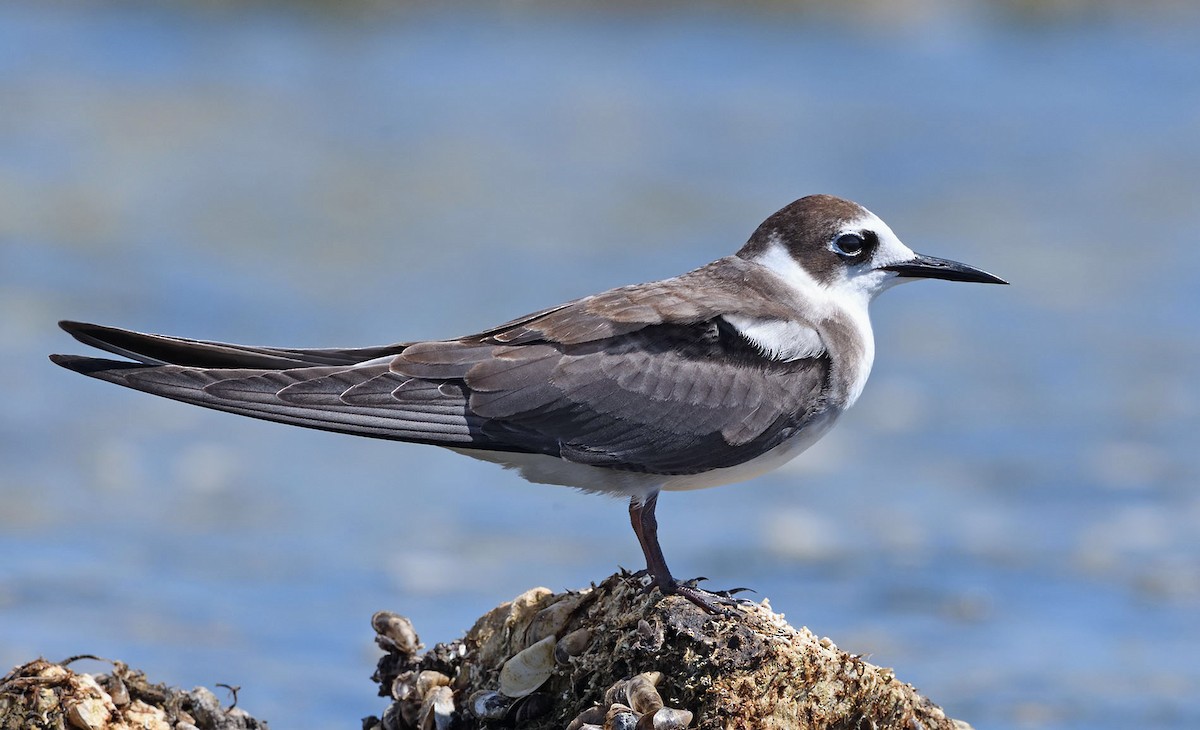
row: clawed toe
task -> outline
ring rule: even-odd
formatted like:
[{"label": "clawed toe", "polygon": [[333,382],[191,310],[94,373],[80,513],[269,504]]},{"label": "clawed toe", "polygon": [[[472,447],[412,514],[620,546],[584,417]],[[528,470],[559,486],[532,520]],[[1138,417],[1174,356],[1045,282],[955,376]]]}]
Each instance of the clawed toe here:
[{"label": "clawed toe", "polygon": [[709,595],[727,599],[733,599],[739,602],[748,603],[747,599],[734,599],[734,596],[739,593],[748,592],[754,593],[757,592],[748,587],[738,587],[729,589],[713,591],[699,588],[699,583],[709,579],[703,576],[680,582],[679,585],[694,589]]},{"label": "clawed toe", "polygon": [[689,581],[665,588],[659,586],[664,595],[677,595],[681,596],[711,615],[719,615],[730,617],[738,615],[736,608],[748,605],[752,602],[734,596],[733,594],[746,589],[741,588],[717,592],[709,591],[696,587],[695,581]]}]

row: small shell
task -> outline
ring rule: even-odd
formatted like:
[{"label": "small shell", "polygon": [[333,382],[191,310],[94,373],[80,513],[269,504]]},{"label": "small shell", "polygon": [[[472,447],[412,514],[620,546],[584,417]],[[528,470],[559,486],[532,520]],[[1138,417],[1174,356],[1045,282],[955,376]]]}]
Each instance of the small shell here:
[{"label": "small shell", "polygon": [[95,698],[87,698],[72,702],[68,702],[66,715],[69,722],[72,726],[81,730],[98,730],[107,726],[111,715],[110,711],[106,708],[103,700]]},{"label": "small shell", "polygon": [[371,623],[377,635],[376,640],[377,644],[386,651],[394,650],[403,655],[414,655],[423,647],[410,620],[404,616],[388,611],[379,611],[372,616]]},{"label": "small shell", "polygon": [[[416,683],[416,673],[412,671],[407,671],[393,681],[393,696],[397,699],[393,705],[398,711],[399,717],[403,722],[402,727],[407,728],[417,723],[422,703],[422,696],[417,692]],[[387,719],[385,714],[385,725]]]},{"label": "small shell", "polygon": [[638,623],[637,632],[637,638],[636,647],[650,654],[655,654],[660,650],[665,641],[665,636],[663,628],[657,621],[653,624],[641,618]]},{"label": "small shell", "polygon": [[547,637],[519,652],[508,660],[501,669],[499,677],[499,688],[502,693],[513,698],[523,697],[533,692],[548,680],[554,669],[554,655],[555,640],[553,636]]},{"label": "small shell", "polygon": [[693,713],[686,710],[664,707],[655,712],[652,717],[652,726],[653,730],[686,730],[690,725],[693,719]]},{"label": "small shell", "polygon": [[626,692],[629,679],[623,679],[616,682],[606,690],[603,699],[603,705],[608,706],[619,704],[623,705],[627,703],[628,698]]},{"label": "small shell", "polygon": [[604,730],[636,730],[638,718],[631,708],[620,703],[616,703],[609,707],[605,720],[604,726]]},{"label": "small shell", "polygon": [[583,730],[602,726],[605,719],[605,708],[596,705],[582,711],[567,727],[566,730]]},{"label": "small shell", "polygon": [[469,700],[469,707],[476,718],[483,720],[497,720],[505,718],[513,700],[496,691],[482,690],[472,694]]},{"label": "small shell", "polygon": [[584,594],[569,595],[538,611],[525,631],[525,641],[531,643],[552,635],[557,636],[564,630],[568,622],[585,598]]},{"label": "small shell", "polygon": [[422,698],[426,697],[433,688],[443,686],[449,686],[451,679],[443,673],[432,670],[423,670],[417,676],[415,682],[417,697]]},{"label": "small shell", "polygon": [[391,687],[391,695],[395,700],[404,701],[412,699],[419,700],[421,695],[417,693],[416,686],[416,674],[412,671],[405,671],[394,678]]},{"label": "small shell", "polygon": [[381,723],[383,730],[401,730],[409,726],[402,716],[401,707],[402,703],[397,701],[389,705],[385,710],[382,717]]},{"label": "small shell", "polygon": [[512,706],[511,719],[516,727],[520,727],[529,722],[548,713],[552,709],[553,703],[550,697],[544,693],[534,692],[519,700]]},{"label": "small shell", "polygon": [[580,655],[587,649],[591,641],[591,631],[586,628],[581,628],[567,634],[558,641],[555,647],[555,661],[561,665],[569,665],[571,657]]},{"label": "small shell", "polygon": [[626,687],[626,694],[628,698],[630,707],[639,714],[653,714],[663,708],[663,701],[656,687],[657,682],[661,680],[661,672],[639,674],[628,680]]},{"label": "small shell", "polygon": [[121,677],[115,673],[110,675],[106,683],[106,688],[111,698],[114,705],[120,708],[130,704],[130,696],[127,688]]},{"label": "small shell", "polygon": [[422,701],[417,724],[419,730],[449,730],[452,724],[454,711],[453,692],[448,686],[437,686],[432,688]]}]

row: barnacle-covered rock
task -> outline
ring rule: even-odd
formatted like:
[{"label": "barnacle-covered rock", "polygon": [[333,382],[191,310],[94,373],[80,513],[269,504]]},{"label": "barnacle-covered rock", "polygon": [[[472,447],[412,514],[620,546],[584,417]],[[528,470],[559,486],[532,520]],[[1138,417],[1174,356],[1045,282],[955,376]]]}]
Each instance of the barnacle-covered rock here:
[{"label": "barnacle-covered rock", "polygon": [[462,639],[407,658],[392,650],[381,659],[375,678],[387,696],[398,677],[435,669],[449,679],[437,691],[452,694],[455,730],[501,727],[535,730],[712,730],[861,727],[963,730],[970,726],[947,718],[939,708],[896,679],[891,670],[873,666],[802,629],[790,627],[767,603],[741,605],[736,616],[710,616],[683,599],[646,591],[630,574],[618,574],[586,590],[556,594],[545,588],[533,589],[483,615]]},{"label": "barnacle-covered rock", "polygon": [[107,662],[113,668],[110,674],[94,675],[75,671],[70,665],[77,661],[96,657],[78,657],[58,664],[39,659],[17,667],[0,679],[0,730],[26,730],[30,728],[69,728],[73,730],[227,730],[266,730],[267,725],[235,707],[225,707],[211,691],[199,687],[189,692],[148,681],[143,673],[130,669],[121,662]]}]

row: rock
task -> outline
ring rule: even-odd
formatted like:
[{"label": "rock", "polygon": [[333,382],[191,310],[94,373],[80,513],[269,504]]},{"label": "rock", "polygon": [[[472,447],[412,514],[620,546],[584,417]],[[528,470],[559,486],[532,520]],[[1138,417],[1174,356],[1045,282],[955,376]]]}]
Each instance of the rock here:
[{"label": "rock", "polygon": [[[464,709],[483,698],[493,699],[506,688],[504,668],[539,642],[537,667],[549,666],[549,676],[539,684],[539,715],[532,717],[505,716],[521,730],[557,730],[592,726],[714,730],[865,727],[940,730],[970,730],[967,724],[947,718],[941,709],[895,677],[892,670],[872,665],[802,628],[793,628],[764,602],[740,605],[737,616],[710,616],[684,599],[646,592],[632,576],[620,573],[589,589],[556,594],[545,588],[534,589],[484,614],[463,638],[405,661],[391,653],[381,658],[375,678],[387,694],[397,674],[435,668],[449,677],[459,709],[454,727],[464,730],[486,727],[485,720]],[[548,663],[541,654],[569,636],[574,638],[559,646],[558,661]]]},{"label": "rock", "polygon": [[[478,730],[489,726],[533,730],[786,730],[797,728],[895,728],[899,730],[969,730],[888,670],[871,664],[802,628],[792,627],[765,602],[739,604],[735,615],[711,616],[684,599],[646,591],[632,575],[621,573],[585,590],[556,593],[544,588],[533,589],[483,615],[462,638],[424,650],[408,618],[382,611],[372,621],[384,652],[373,678],[390,704],[361,724],[368,730]],[[25,730],[30,727],[93,730],[265,730],[267,725],[201,687],[188,692],[148,681],[144,674],[113,661],[110,675],[77,673],[71,666],[39,659],[20,666],[0,679],[0,730]]]},{"label": "rock", "polygon": [[15,668],[0,680],[0,730],[26,730],[31,727],[68,728],[75,730],[191,730],[267,730],[266,724],[255,719],[239,708],[224,708],[211,691],[201,688],[188,692],[149,682],[143,674],[119,662],[114,662],[112,674],[95,676],[75,671],[68,666],[74,660],[58,663],[39,659]]}]

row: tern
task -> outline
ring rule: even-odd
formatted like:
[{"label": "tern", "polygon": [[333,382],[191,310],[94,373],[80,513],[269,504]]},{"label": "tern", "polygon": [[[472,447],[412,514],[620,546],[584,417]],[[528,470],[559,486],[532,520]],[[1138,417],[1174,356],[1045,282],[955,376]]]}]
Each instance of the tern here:
[{"label": "tern", "polygon": [[915,253],[877,216],[856,203],[826,194],[798,199],[767,218],[736,253],[674,278],[617,288],[552,307],[466,337],[361,348],[301,349],[240,345],[142,333],[66,320],[59,325],[80,341],[128,360],[52,355],[53,362],[85,375],[198,406],[316,429],[438,446],[515,469],[526,479],[628,498],[630,520],[647,562],[648,587],[683,597],[713,614],[736,602],[730,591],[712,592],[673,577],[659,544],[655,511],[660,491],[706,488],[746,480],[781,466],[820,439],[862,393],[875,355],[868,305],[876,295],[898,283],[920,279],[1006,284],[1003,279],[965,264]]}]

